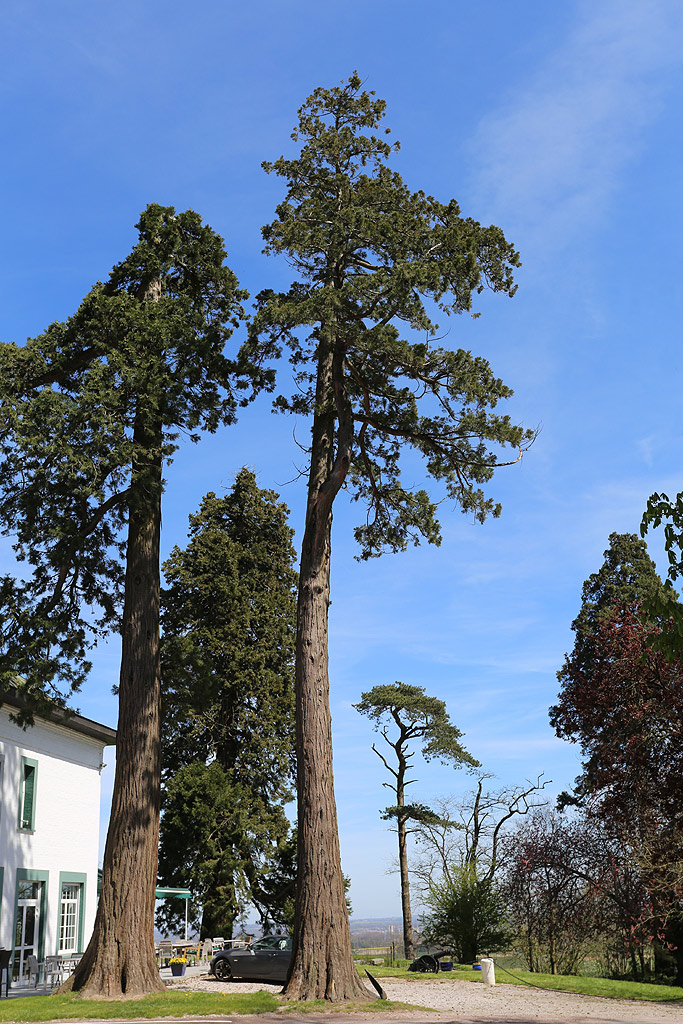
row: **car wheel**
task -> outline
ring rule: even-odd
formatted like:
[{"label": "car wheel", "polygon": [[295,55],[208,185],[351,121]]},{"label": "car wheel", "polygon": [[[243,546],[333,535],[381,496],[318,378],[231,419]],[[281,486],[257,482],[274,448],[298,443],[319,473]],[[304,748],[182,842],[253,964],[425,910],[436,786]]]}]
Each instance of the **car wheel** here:
[{"label": "car wheel", "polygon": [[215,961],[214,972],[218,981],[229,981],[232,977],[232,973],[230,964],[225,958],[221,958]]}]

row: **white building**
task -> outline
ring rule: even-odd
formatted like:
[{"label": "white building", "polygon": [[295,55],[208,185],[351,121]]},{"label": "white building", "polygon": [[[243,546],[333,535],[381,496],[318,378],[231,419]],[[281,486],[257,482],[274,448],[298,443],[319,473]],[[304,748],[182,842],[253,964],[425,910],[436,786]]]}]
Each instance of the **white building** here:
[{"label": "white building", "polygon": [[105,746],[116,744],[116,731],[77,715],[52,714],[49,719],[35,717],[35,725],[24,730],[10,720],[10,713],[21,706],[21,699],[12,690],[3,696],[0,708],[0,948],[13,949],[13,978],[25,978],[27,956],[34,953],[41,962],[45,955],[72,955],[84,950],[92,931],[97,903],[100,778]]}]

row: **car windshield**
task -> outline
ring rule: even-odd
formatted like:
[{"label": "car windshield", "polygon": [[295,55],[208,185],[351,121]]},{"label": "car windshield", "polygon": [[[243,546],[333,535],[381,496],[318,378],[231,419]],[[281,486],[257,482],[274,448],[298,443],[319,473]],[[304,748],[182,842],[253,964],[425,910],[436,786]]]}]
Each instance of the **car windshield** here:
[{"label": "car windshield", "polygon": [[273,949],[290,950],[292,945],[291,937],[282,936],[267,936],[252,943],[252,950]]}]

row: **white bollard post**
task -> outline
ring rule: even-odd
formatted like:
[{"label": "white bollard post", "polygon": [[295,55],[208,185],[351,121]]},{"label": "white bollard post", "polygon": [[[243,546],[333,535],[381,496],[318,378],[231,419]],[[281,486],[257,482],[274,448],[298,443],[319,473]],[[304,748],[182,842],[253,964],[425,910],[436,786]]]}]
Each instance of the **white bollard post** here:
[{"label": "white bollard post", "polygon": [[496,984],[495,979],[494,961],[490,958],[481,958],[482,978],[483,985],[493,986]]}]

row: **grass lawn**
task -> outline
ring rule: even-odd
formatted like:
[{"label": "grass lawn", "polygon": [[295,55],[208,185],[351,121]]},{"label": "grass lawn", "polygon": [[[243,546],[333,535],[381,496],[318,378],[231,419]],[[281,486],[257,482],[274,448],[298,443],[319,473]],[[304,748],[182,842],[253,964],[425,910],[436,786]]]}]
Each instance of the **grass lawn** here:
[{"label": "grass lawn", "polygon": [[[516,968],[509,973],[496,964],[496,982],[523,985],[527,984],[538,988],[571,992],[601,997],[649,1001],[667,1003],[680,1003],[683,1011],[683,989],[674,986],[614,980],[592,976],[572,976],[537,974]],[[405,969],[368,966],[370,970],[377,979],[404,978],[411,981],[429,980],[444,983],[451,981],[467,981],[481,983],[481,974],[472,970],[471,965],[455,965],[453,972],[440,972],[436,975],[409,972]],[[364,976],[364,967],[359,965],[359,972]]]},{"label": "grass lawn", "polygon": [[281,1004],[270,993],[262,992],[243,994],[198,993],[169,991],[165,993],[150,995],[138,1000],[88,1000],[74,994],[37,996],[0,1001],[0,1022],[28,1022],[75,1018],[82,1019],[140,1018],[179,1017],[192,1014],[203,1015],[255,1014],[274,1012]]},{"label": "grass lawn", "polygon": [[283,1013],[344,1012],[383,1012],[401,1010],[428,1010],[428,1008],[400,1002],[375,1000],[367,1003],[351,1003],[331,1004],[321,1000],[306,1002],[283,1002],[268,992],[237,994],[168,991],[164,993],[151,995],[138,1000],[87,1000],[73,994],[37,996],[24,999],[4,1000],[0,1002],[0,1022],[32,1022],[71,1019],[102,1019],[123,1018],[156,1019],[162,1017],[176,1018],[188,1015],[226,1015],[271,1013],[279,1010]]},{"label": "grass lawn", "polygon": [[511,975],[503,971],[497,971],[496,980],[501,982],[522,985],[526,982],[541,988],[579,993],[602,997],[660,1002],[665,1003],[678,1002],[683,1007],[683,989],[673,986],[615,980],[590,976],[570,976],[538,974],[518,970],[514,970]]}]

